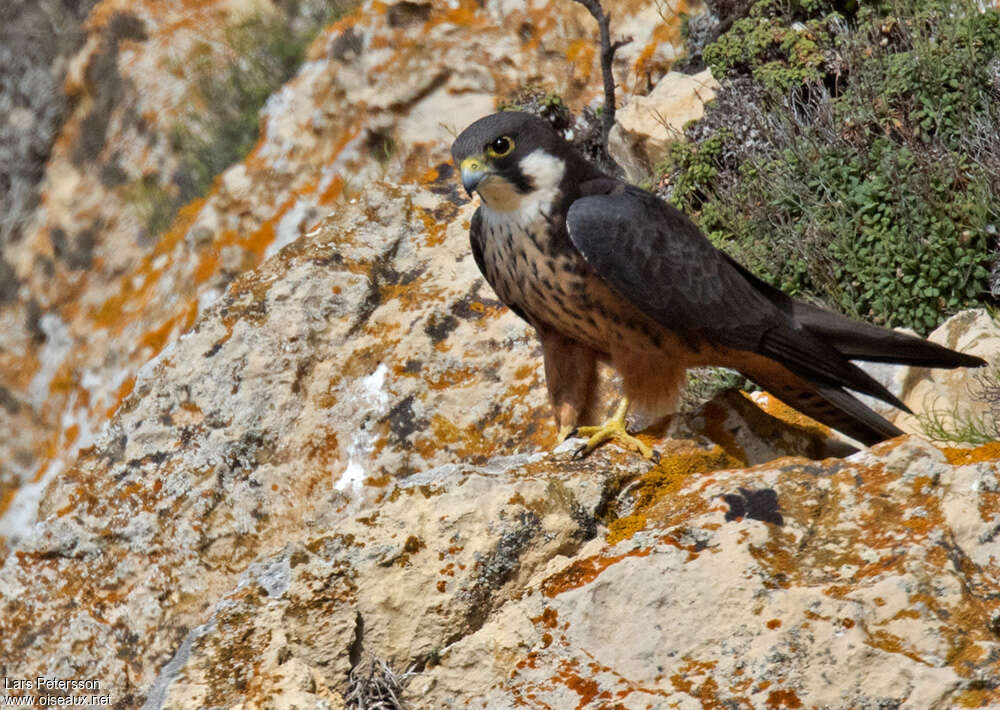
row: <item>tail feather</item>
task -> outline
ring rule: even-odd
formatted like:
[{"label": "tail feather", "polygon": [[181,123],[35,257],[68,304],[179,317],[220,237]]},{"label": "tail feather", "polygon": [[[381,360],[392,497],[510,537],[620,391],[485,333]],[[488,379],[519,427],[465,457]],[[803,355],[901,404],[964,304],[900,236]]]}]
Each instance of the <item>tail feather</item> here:
[{"label": "tail feather", "polygon": [[849,359],[939,368],[976,367],[985,365],[986,361],[979,357],[958,352],[921,338],[861,322],[799,302],[792,301],[792,316],[804,327],[826,341]]},{"label": "tail feather", "polygon": [[837,350],[848,359],[939,368],[978,367],[986,365],[986,361],[979,357],[958,352],[921,338],[866,323],[795,300],[759,278],[726,254],[727,261],[733,266],[777,307],[791,316],[793,320]]},{"label": "tail feather", "polygon": [[879,383],[850,361],[857,360],[939,368],[978,367],[987,364],[982,358],[962,353],[917,337],[872,325],[795,300],[763,281],[726,254],[726,260],[788,317],[792,327],[776,328],[764,334],[759,354],[769,357],[780,367],[753,365],[744,374],[782,401],[816,420],[838,430],[867,446],[903,434],[900,429],[855,398],[847,389],[872,395],[908,412],[906,405]]},{"label": "tail feather", "polygon": [[846,387],[877,398],[904,411],[909,411],[906,405],[882,384],[852,362],[829,342],[807,329],[796,331],[786,328],[777,328],[767,332],[762,340],[761,352],[783,364],[792,371],[812,382],[835,388]]},{"label": "tail feather", "polygon": [[793,387],[786,381],[773,381],[768,377],[756,376],[750,373],[744,373],[766,390],[789,406],[867,446],[901,435],[903,431],[868,407],[842,388],[824,385],[815,385],[801,380]]}]

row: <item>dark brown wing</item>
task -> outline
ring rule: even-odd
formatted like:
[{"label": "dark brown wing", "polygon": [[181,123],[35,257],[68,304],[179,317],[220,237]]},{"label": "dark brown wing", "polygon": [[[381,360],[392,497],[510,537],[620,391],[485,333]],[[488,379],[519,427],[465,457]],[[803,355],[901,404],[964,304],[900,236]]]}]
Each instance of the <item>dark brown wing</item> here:
[{"label": "dark brown wing", "polygon": [[790,313],[773,302],[770,293],[762,290],[703,236],[697,226],[679,211],[645,191],[630,186],[617,194],[595,195],[576,200],[568,210],[567,225],[571,241],[601,278],[612,288],[661,325],[689,339],[703,338],[711,343],[738,350],[748,351],[773,359],[804,379],[834,387],[846,387],[871,395],[906,410],[903,403],[831,345],[798,323]]}]

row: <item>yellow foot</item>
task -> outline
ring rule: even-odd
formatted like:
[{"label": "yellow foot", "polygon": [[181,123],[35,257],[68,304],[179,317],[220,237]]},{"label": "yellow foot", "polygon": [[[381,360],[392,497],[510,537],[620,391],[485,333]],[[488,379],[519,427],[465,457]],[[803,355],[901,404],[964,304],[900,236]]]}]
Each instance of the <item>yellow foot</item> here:
[{"label": "yellow foot", "polygon": [[626,414],[629,404],[627,399],[623,399],[619,405],[613,417],[598,426],[586,426],[568,430],[565,435],[560,431],[560,442],[569,436],[577,436],[588,437],[588,441],[574,452],[573,458],[582,458],[588,455],[604,442],[615,439],[628,448],[635,450],[646,459],[659,462],[659,454],[641,441],[627,432],[626,425]]}]

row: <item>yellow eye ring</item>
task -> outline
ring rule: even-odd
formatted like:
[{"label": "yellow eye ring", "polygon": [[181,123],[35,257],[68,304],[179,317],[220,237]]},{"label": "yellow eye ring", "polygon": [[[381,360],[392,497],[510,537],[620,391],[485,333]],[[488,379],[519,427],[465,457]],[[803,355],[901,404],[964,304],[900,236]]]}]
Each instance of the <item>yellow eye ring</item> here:
[{"label": "yellow eye ring", "polygon": [[489,157],[494,158],[501,158],[507,156],[514,150],[515,144],[513,139],[508,136],[500,136],[487,146],[486,151]]}]

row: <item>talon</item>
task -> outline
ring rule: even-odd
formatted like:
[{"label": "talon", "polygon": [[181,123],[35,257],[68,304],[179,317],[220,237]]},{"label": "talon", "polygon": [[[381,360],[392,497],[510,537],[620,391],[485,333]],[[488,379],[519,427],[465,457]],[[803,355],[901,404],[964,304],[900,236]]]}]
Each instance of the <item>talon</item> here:
[{"label": "talon", "polygon": [[624,398],[619,405],[614,416],[603,424],[599,426],[591,426],[577,427],[572,430],[571,435],[577,435],[589,437],[587,443],[576,450],[573,455],[573,459],[581,459],[610,439],[616,439],[628,448],[634,449],[645,458],[654,462],[659,462],[659,455],[641,441],[627,432],[626,421],[626,412],[628,408],[628,400]]},{"label": "talon", "polygon": [[568,439],[577,436],[578,428],[579,427],[566,425],[561,427],[557,436],[557,442],[561,444]]}]

